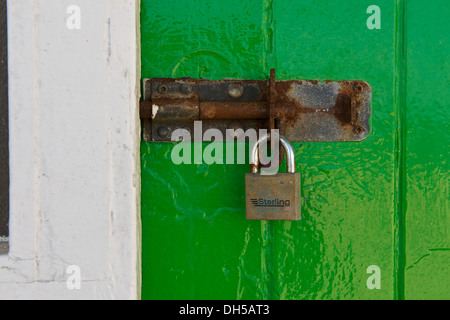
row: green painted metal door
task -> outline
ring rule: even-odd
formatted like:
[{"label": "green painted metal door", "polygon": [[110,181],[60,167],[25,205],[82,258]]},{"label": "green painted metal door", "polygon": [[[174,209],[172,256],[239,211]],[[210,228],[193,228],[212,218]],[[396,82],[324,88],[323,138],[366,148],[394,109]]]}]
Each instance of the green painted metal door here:
[{"label": "green painted metal door", "polygon": [[[142,201],[143,299],[395,299],[450,298],[450,219],[448,214],[449,102],[449,72],[450,38],[447,30],[450,2],[443,0],[430,2],[415,0],[340,1],[330,0],[230,0],[166,1],[142,0],[142,78],[169,77],[267,79],[271,68],[276,68],[278,79],[358,79],[367,81],[372,87],[372,133],[364,142],[320,143],[294,143],[297,169],[302,175],[302,220],[298,222],[246,221],[245,216],[244,175],[250,168],[246,165],[174,165],[171,160],[173,144],[141,143]],[[379,29],[369,29],[375,11],[366,11],[372,4],[381,8]],[[371,275],[379,275],[381,288],[373,288]],[[379,272],[369,266],[379,266]]]}]

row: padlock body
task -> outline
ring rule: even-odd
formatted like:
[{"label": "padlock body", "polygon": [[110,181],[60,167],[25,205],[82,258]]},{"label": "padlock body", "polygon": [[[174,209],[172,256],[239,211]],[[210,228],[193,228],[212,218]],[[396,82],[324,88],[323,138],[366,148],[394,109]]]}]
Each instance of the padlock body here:
[{"label": "padlock body", "polygon": [[300,173],[278,173],[274,175],[270,175],[252,174],[250,173],[245,175],[246,193],[246,215],[248,220],[278,220],[295,221],[301,219],[301,202]]}]

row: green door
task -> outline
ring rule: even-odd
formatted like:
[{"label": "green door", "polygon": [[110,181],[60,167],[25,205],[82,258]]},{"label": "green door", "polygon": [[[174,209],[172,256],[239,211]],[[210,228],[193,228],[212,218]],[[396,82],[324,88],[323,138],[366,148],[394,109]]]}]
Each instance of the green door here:
[{"label": "green door", "polygon": [[[268,79],[271,67],[277,69],[277,79],[304,79],[365,80],[373,87],[371,133],[363,142],[295,143],[297,169],[302,175],[302,220],[297,222],[267,221],[247,221],[245,217],[244,176],[249,170],[249,165],[174,165],[170,157],[174,144],[141,142],[142,179],[142,201],[143,299],[395,299],[450,298],[450,219],[448,213],[449,106],[450,102],[449,73],[450,38],[447,29],[450,4],[447,0],[429,2],[416,0],[339,1],[333,0],[229,0],[167,1],[141,0],[142,78],[166,77],[261,79]],[[370,5],[376,5],[381,13],[369,9]]]}]

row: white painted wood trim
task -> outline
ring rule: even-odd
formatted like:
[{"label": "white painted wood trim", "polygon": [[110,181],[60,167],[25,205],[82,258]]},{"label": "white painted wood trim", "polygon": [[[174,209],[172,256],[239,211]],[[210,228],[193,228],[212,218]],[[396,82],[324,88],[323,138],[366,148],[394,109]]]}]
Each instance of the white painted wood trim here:
[{"label": "white painted wood trim", "polygon": [[[140,229],[140,135],[138,105],[140,88],[139,15],[139,0],[8,0],[8,26],[9,78],[11,203],[10,208],[10,255],[0,257],[0,299],[140,299]],[[66,25],[67,9],[72,4],[81,8],[81,30],[69,30]],[[81,268],[81,290],[69,290],[66,283],[69,276],[66,271],[71,264]]]}]

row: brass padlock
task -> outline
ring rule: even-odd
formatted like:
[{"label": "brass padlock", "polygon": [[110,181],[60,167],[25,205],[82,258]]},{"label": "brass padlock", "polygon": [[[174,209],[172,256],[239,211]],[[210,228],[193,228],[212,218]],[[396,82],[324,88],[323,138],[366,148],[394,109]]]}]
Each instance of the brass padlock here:
[{"label": "brass padlock", "polygon": [[278,220],[295,221],[301,219],[301,202],[300,173],[295,173],[295,157],[294,150],[290,142],[284,136],[279,136],[280,141],[286,152],[287,166],[287,173],[278,173],[271,175],[263,175],[258,171],[259,161],[259,144],[269,139],[271,135],[266,135],[260,139],[254,146],[250,155],[250,161],[251,173],[246,174],[245,178],[246,188],[246,212],[247,220]]}]

